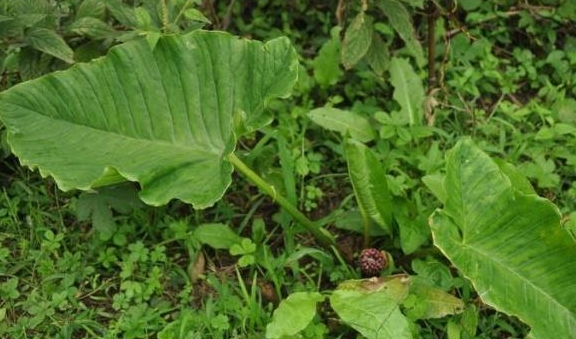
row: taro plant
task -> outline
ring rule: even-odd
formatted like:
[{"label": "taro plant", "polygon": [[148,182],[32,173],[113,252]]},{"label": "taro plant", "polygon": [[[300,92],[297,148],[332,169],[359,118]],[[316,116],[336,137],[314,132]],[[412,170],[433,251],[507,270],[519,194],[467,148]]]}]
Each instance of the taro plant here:
[{"label": "taro plant", "polygon": [[8,143],[23,165],[39,169],[42,176],[52,176],[62,190],[77,188],[87,190],[128,180],[140,183],[140,198],[149,205],[164,205],[172,199],[179,199],[199,209],[209,207],[222,197],[231,182],[231,175],[234,167],[274,199],[326,247],[335,244],[332,235],[307,218],[245,164],[234,152],[237,139],[268,124],[273,120],[264,108],[271,99],[288,97],[297,78],[298,57],[287,39],[279,38],[265,43],[243,40],[222,32],[195,31],[186,35],[167,35],[154,39],[139,39],[111,49],[107,56],[86,64],[79,64],[66,71],[51,74],[13,87],[0,95],[1,118],[8,130]]},{"label": "taro plant", "polygon": [[[288,97],[297,78],[298,57],[286,38],[278,38],[265,43],[240,39],[222,32],[195,31],[185,35],[162,35],[155,39],[136,39],[111,49],[107,56],[15,86],[0,94],[0,116],[8,131],[8,143],[23,165],[38,169],[43,176],[51,176],[63,191],[76,188],[88,190],[125,181],[139,182],[141,199],[151,205],[163,205],[174,199],[182,200],[199,209],[209,207],[221,198],[231,183],[233,169],[238,171],[276,201],[325,246],[335,245],[333,236],[300,212],[240,159],[234,152],[238,139],[269,124],[272,118],[265,109],[270,100]],[[528,182],[512,165],[492,160],[469,140],[462,140],[447,156],[445,174],[424,179],[445,207],[431,215],[430,226],[435,244],[462,274],[472,282],[482,300],[495,308],[516,316],[530,325],[532,338],[572,338],[576,331],[576,263],[572,260],[576,252],[575,243],[560,226],[560,213],[552,203],[537,196]],[[344,322],[368,338],[414,338],[413,329],[418,319],[437,318],[466,311],[463,301],[420,277],[403,275],[342,282],[329,296],[330,304]],[[362,130],[354,131],[337,125],[333,129],[357,138],[344,141],[350,175],[368,234],[369,219],[391,234],[399,223],[386,187],[387,179],[379,161],[363,141],[370,141],[376,134]],[[306,327],[315,315],[316,303],[325,299],[322,293],[308,292],[289,297],[280,306],[266,333],[270,339],[294,335]],[[400,75],[414,73],[396,72],[395,87],[406,125],[420,124],[423,116],[409,95],[408,82]],[[248,259],[254,251],[253,244],[246,243],[231,251]],[[337,109],[316,110],[316,121],[342,114]],[[398,70],[407,62],[395,58]]]}]

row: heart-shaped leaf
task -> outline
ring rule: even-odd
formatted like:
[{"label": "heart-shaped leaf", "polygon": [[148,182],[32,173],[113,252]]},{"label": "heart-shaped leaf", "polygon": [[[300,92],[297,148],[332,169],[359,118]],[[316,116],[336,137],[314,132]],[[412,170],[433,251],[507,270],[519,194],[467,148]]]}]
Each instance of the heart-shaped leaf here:
[{"label": "heart-shaped leaf", "polygon": [[457,144],[447,157],[447,171],[444,183],[446,198],[444,209],[436,211],[431,217],[430,222],[435,243],[463,274],[472,281],[480,297],[488,304],[506,313],[517,316],[531,326],[531,338],[576,338],[576,247],[566,231],[560,227],[560,212],[551,202],[537,196],[525,187],[525,181],[519,179],[519,173],[508,167],[501,167],[475,146],[469,138]]},{"label": "heart-shaped leaf", "polygon": [[235,149],[236,137],[235,132],[255,130],[269,123],[271,118],[263,111],[268,100],[289,95],[297,77],[297,55],[286,38],[279,38],[266,43],[243,40],[222,32],[194,31],[186,36],[162,36],[152,49],[145,39],[133,41],[112,49],[106,57],[18,85],[0,94],[0,117],[7,127],[9,144],[24,165],[39,169],[43,176],[52,175],[62,190],[76,188],[85,189],[126,179],[139,182],[142,188],[141,197],[149,205],[162,205],[174,198],[193,204],[197,209],[210,206],[221,197],[231,181],[232,166],[225,158]]}]

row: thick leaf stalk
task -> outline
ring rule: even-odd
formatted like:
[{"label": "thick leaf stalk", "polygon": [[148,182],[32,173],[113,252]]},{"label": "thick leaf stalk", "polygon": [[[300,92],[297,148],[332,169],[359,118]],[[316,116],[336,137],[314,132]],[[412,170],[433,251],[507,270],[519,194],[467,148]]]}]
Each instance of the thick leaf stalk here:
[{"label": "thick leaf stalk", "polygon": [[323,246],[328,248],[336,245],[334,237],[325,229],[321,227],[316,223],[312,221],[303,214],[287,199],[278,193],[273,186],[269,184],[243,162],[232,152],[227,159],[234,167],[261,190],[279,204],[283,208],[298,222],[308,230]]}]

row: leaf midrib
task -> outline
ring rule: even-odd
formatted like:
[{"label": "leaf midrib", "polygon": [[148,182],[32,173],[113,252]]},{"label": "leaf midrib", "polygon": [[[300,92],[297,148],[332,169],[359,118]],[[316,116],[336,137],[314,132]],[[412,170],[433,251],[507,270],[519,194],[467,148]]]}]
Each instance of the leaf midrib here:
[{"label": "leaf midrib", "polygon": [[[505,269],[503,271],[509,272],[513,275],[517,277],[522,281],[526,283],[530,286],[536,291],[545,297],[546,300],[552,300],[555,305],[562,310],[565,314],[571,316],[567,318],[572,320],[572,322],[576,324],[576,317],[572,316],[573,312],[555,298],[553,297],[547,292],[538,286],[534,284],[533,280],[528,279],[499,260],[495,259],[494,256],[488,254],[483,251],[481,251],[479,247],[473,246],[469,244],[465,244],[461,243],[463,251],[467,248],[476,253],[480,256],[483,257],[486,262],[492,262]],[[470,281],[474,284],[477,290],[475,279],[471,279],[469,276]],[[456,225],[455,220],[451,221]]]},{"label": "leaf midrib", "polygon": [[108,130],[104,130],[93,126],[86,125],[76,122],[69,121],[60,117],[57,118],[41,114],[36,111],[26,107],[9,102],[4,102],[4,106],[11,106],[20,108],[22,111],[26,111],[57,123],[70,125],[80,129],[82,128],[92,130],[104,134],[110,134],[120,138],[132,140],[139,142],[144,142],[155,143],[180,149],[186,150],[187,152],[192,151],[198,154],[204,154],[218,157],[223,156],[222,152],[227,148],[218,149],[214,148],[215,151],[209,151],[211,150],[192,146],[191,144],[173,143],[165,140],[144,138],[145,137],[138,138]]},{"label": "leaf midrib", "polygon": [[[329,114],[323,114],[323,118],[328,121],[332,122],[336,125],[344,127],[343,129],[349,131],[353,131],[357,134],[355,135],[360,135],[366,137],[371,137],[371,134],[360,128],[355,128],[357,127],[352,124],[347,124],[341,121],[340,119],[334,118]],[[367,122],[362,116],[362,123]]]}]

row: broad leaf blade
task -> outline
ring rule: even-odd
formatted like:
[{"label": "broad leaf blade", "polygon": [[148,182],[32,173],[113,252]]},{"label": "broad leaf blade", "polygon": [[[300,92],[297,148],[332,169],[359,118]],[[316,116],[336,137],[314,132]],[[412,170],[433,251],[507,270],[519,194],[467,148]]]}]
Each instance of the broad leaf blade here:
[{"label": "broad leaf blade", "polygon": [[368,339],[412,339],[407,320],[401,312],[395,300],[384,290],[368,293],[353,289],[336,289],[330,297],[330,303],[335,312],[340,316],[343,321],[352,327]]},{"label": "broad leaf blade", "polygon": [[552,203],[533,194],[526,194],[523,185],[518,189],[514,186],[519,180],[512,181],[501,168],[469,140],[465,138],[448,154],[445,187],[447,195],[445,209],[434,212],[430,221],[435,243],[464,275],[471,280],[483,300],[497,309],[520,318],[532,327],[532,338],[574,338],[576,334],[576,247],[567,234],[560,226],[560,213]]},{"label": "broad leaf blade", "polygon": [[386,231],[391,232],[392,206],[392,202],[387,183],[386,175],[380,162],[372,152],[372,151],[361,143],[352,139],[348,139],[345,144],[345,149],[349,175],[361,211],[367,215]]},{"label": "broad leaf blade", "polygon": [[440,318],[448,315],[452,315],[462,313],[464,310],[464,302],[451,294],[446,292],[439,288],[431,286],[417,277],[411,279],[410,294],[407,300],[412,299],[416,302],[410,307],[404,305],[405,314],[412,319],[423,319]]},{"label": "broad leaf blade", "polygon": [[345,135],[348,134],[355,139],[364,142],[369,142],[375,138],[375,131],[368,119],[354,112],[339,109],[330,107],[324,107],[320,108],[316,108],[308,113],[308,117],[317,124],[327,129],[339,132]]},{"label": "broad leaf blade", "polygon": [[296,292],[287,297],[287,299],[282,301],[279,306],[274,312],[272,322],[267,325],[266,330],[266,338],[284,338],[288,336],[293,336],[306,328],[313,319],[316,313],[316,304],[325,299],[319,292]]},{"label": "broad leaf blade", "polygon": [[423,85],[421,80],[411,66],[408,60],[400,58],[393,58],[390,64],[389,73],[390,71],[390,80],[394,88],[393,98],[400,104],[402,114],[409,125],[421,125],[423,117],[423,103],[425,99],[425,94]]},{"label": "broad leaf blade", "polygon": [[162,205],[175,198],[191,203],[198,209],[210,206],[221,197],[231,181],[232,166],[225,158],[236,147],[232,123],[242,117],[243,130],[257,129],[270,122],[271,118],[264,112],[266,100],[288,96],[297,77],[297,57],[288,40],[283,38],[273,40],[265,44],[255,41],[241,40],[225,33],[196,31],[184,36],[167,36],[160,38],[153,51],[145,40],[133,41],[112,49],[106,57],[18,85],[0,95],[0,117],[8,128],[8,139],[13,151],[24,165],[39,169],[43,176],[52,175],[61,189],[67,190],[74,188],[87,189],[109,179],[107,174],[116,172],[124,178],[142,184],[141,198],[149,205]]},{"label": "broad leaf blade", "polygon": [[74,21],[68,28],[70,31],[80,35],[84,35],[96,39],[105,38],[111,36],[114,31],[112,29],[108,24],[99,19],[91,17],[82,17]]},{"label": "broad leaf blade", "polygon": [[74,53],[64,40],[52,30],[41,28],[33,28],[26,32],[26,41],[34,48],[40,51],[51,55],[68,63],[74,63],[73,57]]},{"label": "broad leaf blade", "polygon": [[215,249],[228,249],[234,245],[240,243],[243,239],[237,234],[227,225],[223,224],[216,223],[214,224],[203,224],[198,226],[194,231],[194,237],[201,243],[209,246]]},{"label": "broad leaf blade", "polygon": [[106,4],[101,0],[85,0],[80,3],[77,9],[76,14],[76,19],[85,17],[89,17],[101,19],[104,18],[106,8]]},{"label": "broad leaf blade", "polygon": [[360,12],[350,24],[345,33],[344,39],[341,46],[341,56],[342,62],[346,69],[352,68],[368,51],[372,41],[373,30],[371,17],[363,12]]},{"label": "broad leaf blade", "polygon": [[374,32],[373,35],[372,42],[368,51],[366,54],[365,59],[372,69],[377,75],[382,76],[384,72],[388,69],[390,61],[390,53],[388,47],[384,42],[378,33]]}]

